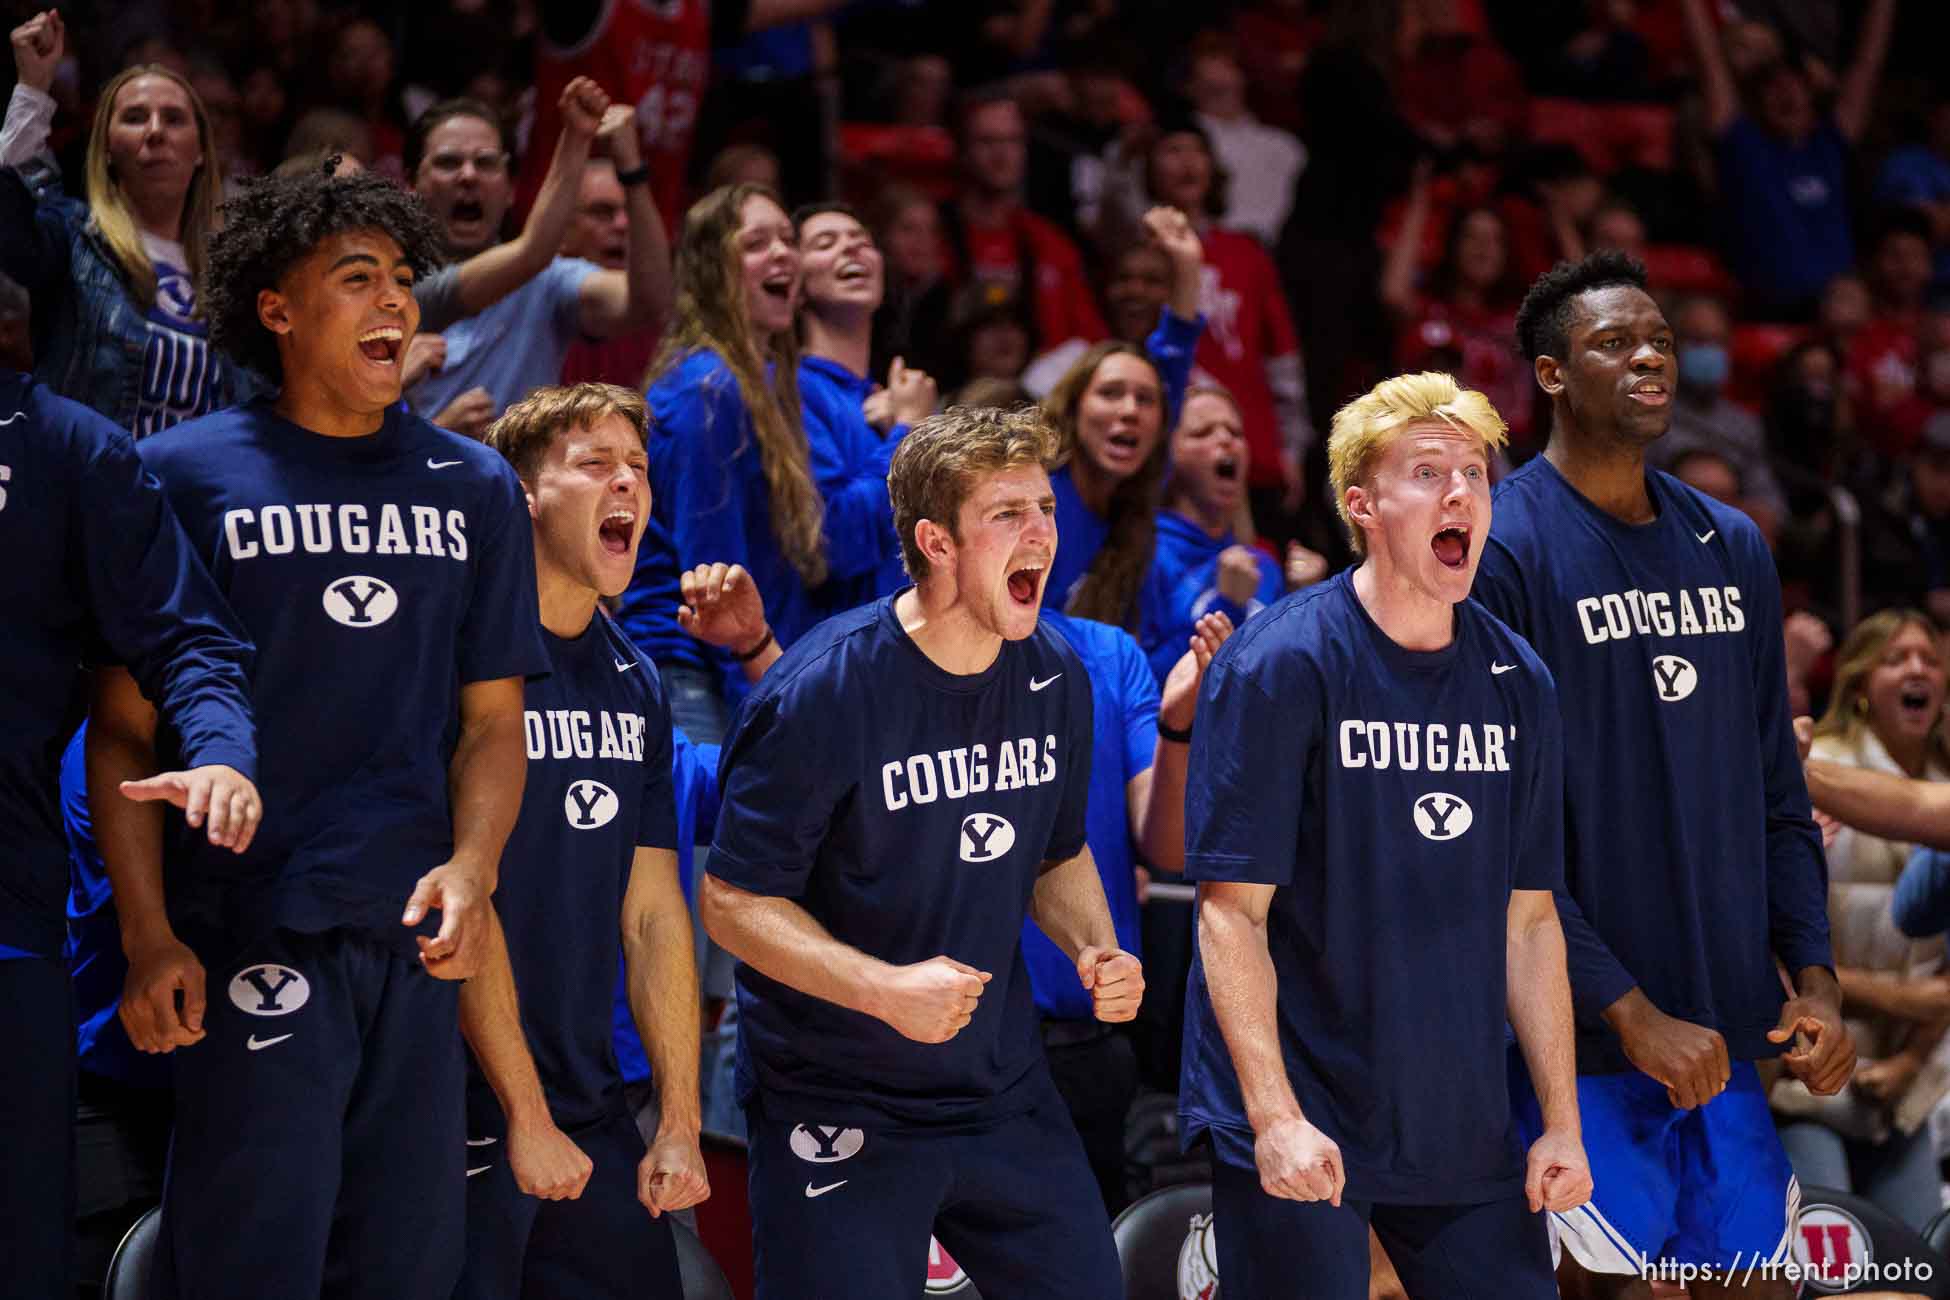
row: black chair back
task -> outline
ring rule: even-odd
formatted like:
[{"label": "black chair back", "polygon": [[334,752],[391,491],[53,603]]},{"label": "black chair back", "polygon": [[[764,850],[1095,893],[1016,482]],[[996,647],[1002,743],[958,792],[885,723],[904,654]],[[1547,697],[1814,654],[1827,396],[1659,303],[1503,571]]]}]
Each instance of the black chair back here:
[{"label": "black chair back", "polygon": [[1149,1194],[1126,1208],[1113,1223],[1113,1233],[1124,1281],[1127,1300],[1216,1300],[1218,1283],[1216,1245],[1212,1232],[1212,1189],[1208,1182],[1173,1185]]},{"label": "black chair back", "polygon": [[163,1249],[159,1207],[146,1211],[130,1228],[111,1256],[103,1283],[102,1300],[162,1300],[164,1288],[161,1270]]},{"label": "black chair back", "polygon": [[1792,1246],[1804,1296],[1842,1295],[1863,1292],[1897,1292],[1922,1294],[1933,1300],[1950,1300],[1950,1263],[1919,1233],[1862,1197],[1826,1188],[1803,1186],[1800,1215]]}]

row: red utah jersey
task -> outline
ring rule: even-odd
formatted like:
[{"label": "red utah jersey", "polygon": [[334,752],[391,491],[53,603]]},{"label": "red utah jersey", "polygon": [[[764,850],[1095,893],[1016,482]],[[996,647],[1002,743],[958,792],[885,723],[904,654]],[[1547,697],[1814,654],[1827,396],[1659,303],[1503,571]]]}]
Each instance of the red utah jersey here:
[{"label": "red utah jersey", "polygon": [[696,124],[709,77],[711,58],[710,0],[605,0],[599,18],[588,35],[573,47],[563,48],[538,37],[536,59],[536,114],[522,173],[519,202],[525,211],[540,185],[561,126],[558,102],[563,88],[577,76],[589,76],[617,102],[634,103],[644,163],[649,167],[652,192],[666,226],[675,235],[687,200],[686,181]]}]

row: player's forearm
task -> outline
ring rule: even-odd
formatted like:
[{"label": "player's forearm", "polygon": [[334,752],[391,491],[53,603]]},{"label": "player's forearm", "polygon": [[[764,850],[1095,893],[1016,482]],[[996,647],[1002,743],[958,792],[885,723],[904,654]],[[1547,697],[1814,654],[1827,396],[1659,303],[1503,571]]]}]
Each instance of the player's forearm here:
[{"label": "player's forearm", "polygon": [[1276,1007],[1276,978],[1263,921],[1256,923],[1233,908],[1217,906],[1201,892],[1196,933],[1209,996],[1238,1079],[1249,1126],[1258,1134],[1280,1120],[1305,1117],[1289,1082],[1280,1045]]},{"label": "player's forearm", "polygon": [[1041,874],[1032,892],[1030,914],[1037,925],[1073,962],[1087,946],[1106,949],[1119,947],[1103,884],[1093,857],[1087,849]]},{"label": "player's forearm", "polygon": [[634,915],[626,915],[623,936],[627,988],[632,1015],[658,1087],[660,1113],[659,1134],[695,1135],[701,1126],[699,1087],[700,1016],[698,979],[688,909],[673,877],[669,899],[660,897]]},{"label": "player's forearm", "polygon": [[1912,780],[1871,770],[1812,759],[1805,764],[1806,785],[1814,806],[1850,827],[1882,838],[1911,841],[1935,848],[1950,848],[1950,785]]},{"label": "player's forearm", "polygon": [[799,904],[789,899],[753,894],[706,873],[700,885],[699,910],[706,931],[722,948],[768,977],[797,990],[854,1011],[880,1018],[880,994],[893,967],[837,939]]},{"label": "player's forearm", "polygon": [[162,865],[164,804],[131,801],[120,793],[120,783],[154,776],[157,766],[153,744],[153,714],[148,731],[110,717],[98,708],[91,718],[85,742],[85,762],[92,831],[111,884],[124,952],[131,955],[157,943],[173,940],[174,934],[167,917]]},{"label": "player's forearm", "polygon": [[548,1120],[546,1097],[522,1031],[516,988],[503,931],[497,915],[490,907],[491,931],[480,973],[460,985],[459,1004],[461,1032],[500,1104],[511,1128]]},{"label": "player's forearm", "polygon": [[581,174],[590,154],[591,138],[564,131],[560,134],[549,167],[524,226],[515,239],[491,247],[463,261],[458,268],[457,296],[467,315],[479,314],[541,273],[556,256],[573,216]]},{"label": "player's forearm", "polygon": [[1184,809],[1189,763],[1189,745],[1160,738],[1156,743],[1141,811],[1138,839],[1140,851],[1148,864],[1161,870],[1181,873],[1184,868]]},{"label": "player's forearm", "polygon": [[1521,930],[1510,933],[1506,950],[1507,1011],[1538,1097],[1545,1127],[1577,1133],[1580,1129],[1576,1089],[1574,1024],[1562,930],[1553,907],[1547,916],[1536,917]]},{"label": "player's forearm", "polygon": [[519,811],[525,779],[526,754],[521,714],[497,713],[465,723],[449,769],[454,838],[453,861],[466,867],[490,893],[496,887],[501,854]]}]

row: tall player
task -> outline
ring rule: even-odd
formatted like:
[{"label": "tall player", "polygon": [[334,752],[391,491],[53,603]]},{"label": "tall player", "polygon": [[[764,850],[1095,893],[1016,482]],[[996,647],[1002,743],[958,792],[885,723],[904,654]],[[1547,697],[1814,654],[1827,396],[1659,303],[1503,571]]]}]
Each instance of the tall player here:
[{"label": "tall player", "polygon": [[71,1296],[69,1244],[74,1208],[75,1029],[64,949],[67,854],[57,796],[59,756],[86,658],[106,653],[119,660],[180,734],[183,770],[149,777],[126,793],[175,801],[215,848],[246,851],[262,815],[247,678],[251,646],[187,541],[154,477],[144,471],[128,434],[98,414],[16,373],[0,374],[0,554],[0,606],[9,611],[0,662],[0,1033],[7,1047],[0,1060],[0,1241],[11,1295],[37,1300]]},{"label": "tall player", "polygon": [[[190,950],[131,969],[127,1003],[143,1003],[147,987],[208,966],[215,978],[200,1030],[178,1055],[176,1127],[164,1203],[164,1227],[183,1297],[449,1296],[461,1270],[464,1200],[464,1080],[456,982],[477,972],[483,951],[500,941],[489,902],[524,780],[522,679],[549,666],[538,628],[533,552],[518,477],[493,450],[430,426],[399,408],[401,359],[419,320],[411,284],[438,256],[439,232],[419,201],[377,176],[331,177],[316,173],[260,181],[233,202],[213,246],[208,300],[215,343],[273,380],[277,397],[197,419],[146,441],[140,450],[259,650],[254,679],[267,829],[232,866],[199,851],[172,865],[169,908]],[[111,870],[139,836],[108,826],[113,801],[94,809]],[[130,868],[151,879],[159,868],[152,834]]]},{"label": "tall player", "polygon": [[[1785,1066],[1820,1094],[1838,1091],[1855,1064],[1827,941],[1825,863],[1797,759],[1786,690],[1778,581],[1765,543],[1747,518],[1645,465],[1645,448],[1667,430],[1678,376],[1672,331],[1646,290],[1643,267],[1625,255],[1606,251],[1540,276],[1518,313],[1519,338],[1553,415],[1547,450],[1497,487],[1494,526],[1478,577],[1476,596],[1529,641],[1557,678],[1566,739],[1566,859],[1559,904],[1576,1007],[1578,1090],[1597,1191],[1591,1204],[1556,1219],[1563,1244],[1594,1295],[1647,1295],[1643,1272],[1662,1263],[1717,1267],[1786,1260],[1799,1191],[1774,1130],[1753,1061],[1786,1051]],[[1789,1295],[1792,1285],[1760,1268],[1745,1284],[1748,1294]],[[1694,1290],[1712,1296],[1740,1285],[1725,1277]],[[1796,993],[1785,997],[1775,962],[1789,971]]]},{"label": "tall player", "polygon": [[1097,871],[1084,845],[1092,734],[1090,685],[1079,661],[1036,617],[1055,538],[1048,472],[1056,439],[1038,414],[957,408],[919,423],[895,454],[888,482],[913,588],[826,621],[790,647],[744,704],[722,760],[723,805],[699,907],[712,936],[740,960],[740,1093],[747,1107],[758,1294],[766,1300],[905,1300],[925,1270],[930,1228],[987,1294],[1093,1300],[1122,1295],[1119,1270],[1092,1174],[1045,1063],[1018,938],[1027,914],[1066,952],[1102,1021],[1133,1018],[1144,987],[1137,959],[1120,950]]},{"label": "tall player", "polygon": [[[699,1011],[689,909],[679,882],[669,712],[657,674],[597,604],[627,587],[649,511],[645,403],[632,389],[585,384],[538,390],[503,413],[486,438],[522,476],[532,521],[540,608],[551,671],[527,690],[525,714],[529,767],[520,816],[508,844],[496,907],[508,943],[461,992],[462,1027],[478,1065],[468,1073],[468,1262],[458,1296],[471,1300],[677,1296],[682,1290],[666,1211],[693,1206],[709,1192],[698,1137]],[[631,1006],[662,1102],[656,1140],[647,1152],[629,1107],[610,1038],[619,920]]]},{"label": "tall player", "polygon": [[[1199,882],[1198,941],[1188,1001],[1181,1102],[1186,1140],[1212,1143],[1220,1278],[1227,1294],[1274,1296],[1305,1275],[1310,1296],[1352,1300],[1368,1295],[1370,1223],[1412,1297],[1556,1296],[1543,1209],[1566,1210],[1584,1201],[1592,1187],[1580,1141],[1563,942],[1550,892],[1560,879],[1562,756],[1552,677],[1521,639],[1467,598],[1490,522],[1489,456],[1504,444],[1505,424],[1483,396],[1433,372],[1389,379],[1336,414],[1329,442],[1330,489],[1362,564],[1256,615],[1219,651],[1206,675],[1188,777],[1186,876]],[[1510,1120],[1503,1038],[1506,1016],[1542,1089],[1549,1124],[1524,1155]]]}]

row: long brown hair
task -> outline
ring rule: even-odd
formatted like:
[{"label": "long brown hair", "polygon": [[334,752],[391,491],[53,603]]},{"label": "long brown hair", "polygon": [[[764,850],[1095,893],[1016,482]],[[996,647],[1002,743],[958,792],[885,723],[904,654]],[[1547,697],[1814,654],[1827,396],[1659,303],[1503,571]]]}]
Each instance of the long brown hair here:
[{"label": "long brown hair", "polygon": [[[1851,631],[1837,652],[1835,674],[1827,709],[1814,728],[1814,737],[1836,737],[1853,748],[1870,725],[1865,703],[1867,678],[1877,668],[1893,639],[1912,625],[1923,629],[1934,642],[1941,635],[1938,626],[1928,614],[1914,607],[1882,610],[1863,618]],[[1931,729],[1926,748],[1929,761],[1950,768],[1950,740],[1946,739],[1944,722],[1940,716]]]},{"label": "long brown hair", "polygon": [[[742,182],[713,191],[694,203],[686,214],[674,268],[676,300],[671,323],[648,374],[651,384],[693,351],[706,348],[716,353],[731,373],[754,430],[768,492],[772,530],[784,556],[808,587],[817,587],[827,579],[827,561],[823,543],[824,502],[812,474],[808,442],[803,427],[797,381],[799,346],[793,329],[755,339],[744,295],[737,242],[743,205],[756,195],[784,205],[768,186]],[[767,356],[774,365],[770,385],[764,377]]]},{"label": "long brown hair", "polygon": [[196,124],[203,161],[191,177],[176,238],[183,246],[200,316],[209,237],[218,226],[223,177],[206,110],[189,82],[164,66],[152,63],[131,67],[116,75],[102,90],[90,129],[85,168],[90,222],[108,246],[140,302],[153,303],[157,289],[156,269],[142,243],[140,229],[113,169],[107,142],[120,89],[141,76],[156,76],[172,82],[186,94]]},{"label": "long brown hair", "polygon": [[[1165,428],[1164,387],[1160,376],[1160,427],[1156,443],[1139,469],[1114,488],[1108,506],[1109,535],[1064,604],[1065,613],[1127,627],[1135,621],[1136,597],[1154,558],[1155,516],[1167,463],[1170,431]],[[1078,409],[1101,364],[1114,355],[1126,355],[1140,359],[1157,375],[1157,366],[1141,347],[1119,340],[1107,340],[1089,348],[1046,396],[1043,410],[1061,438],[1062,454],[1066,463],[1078,453]]]}]

